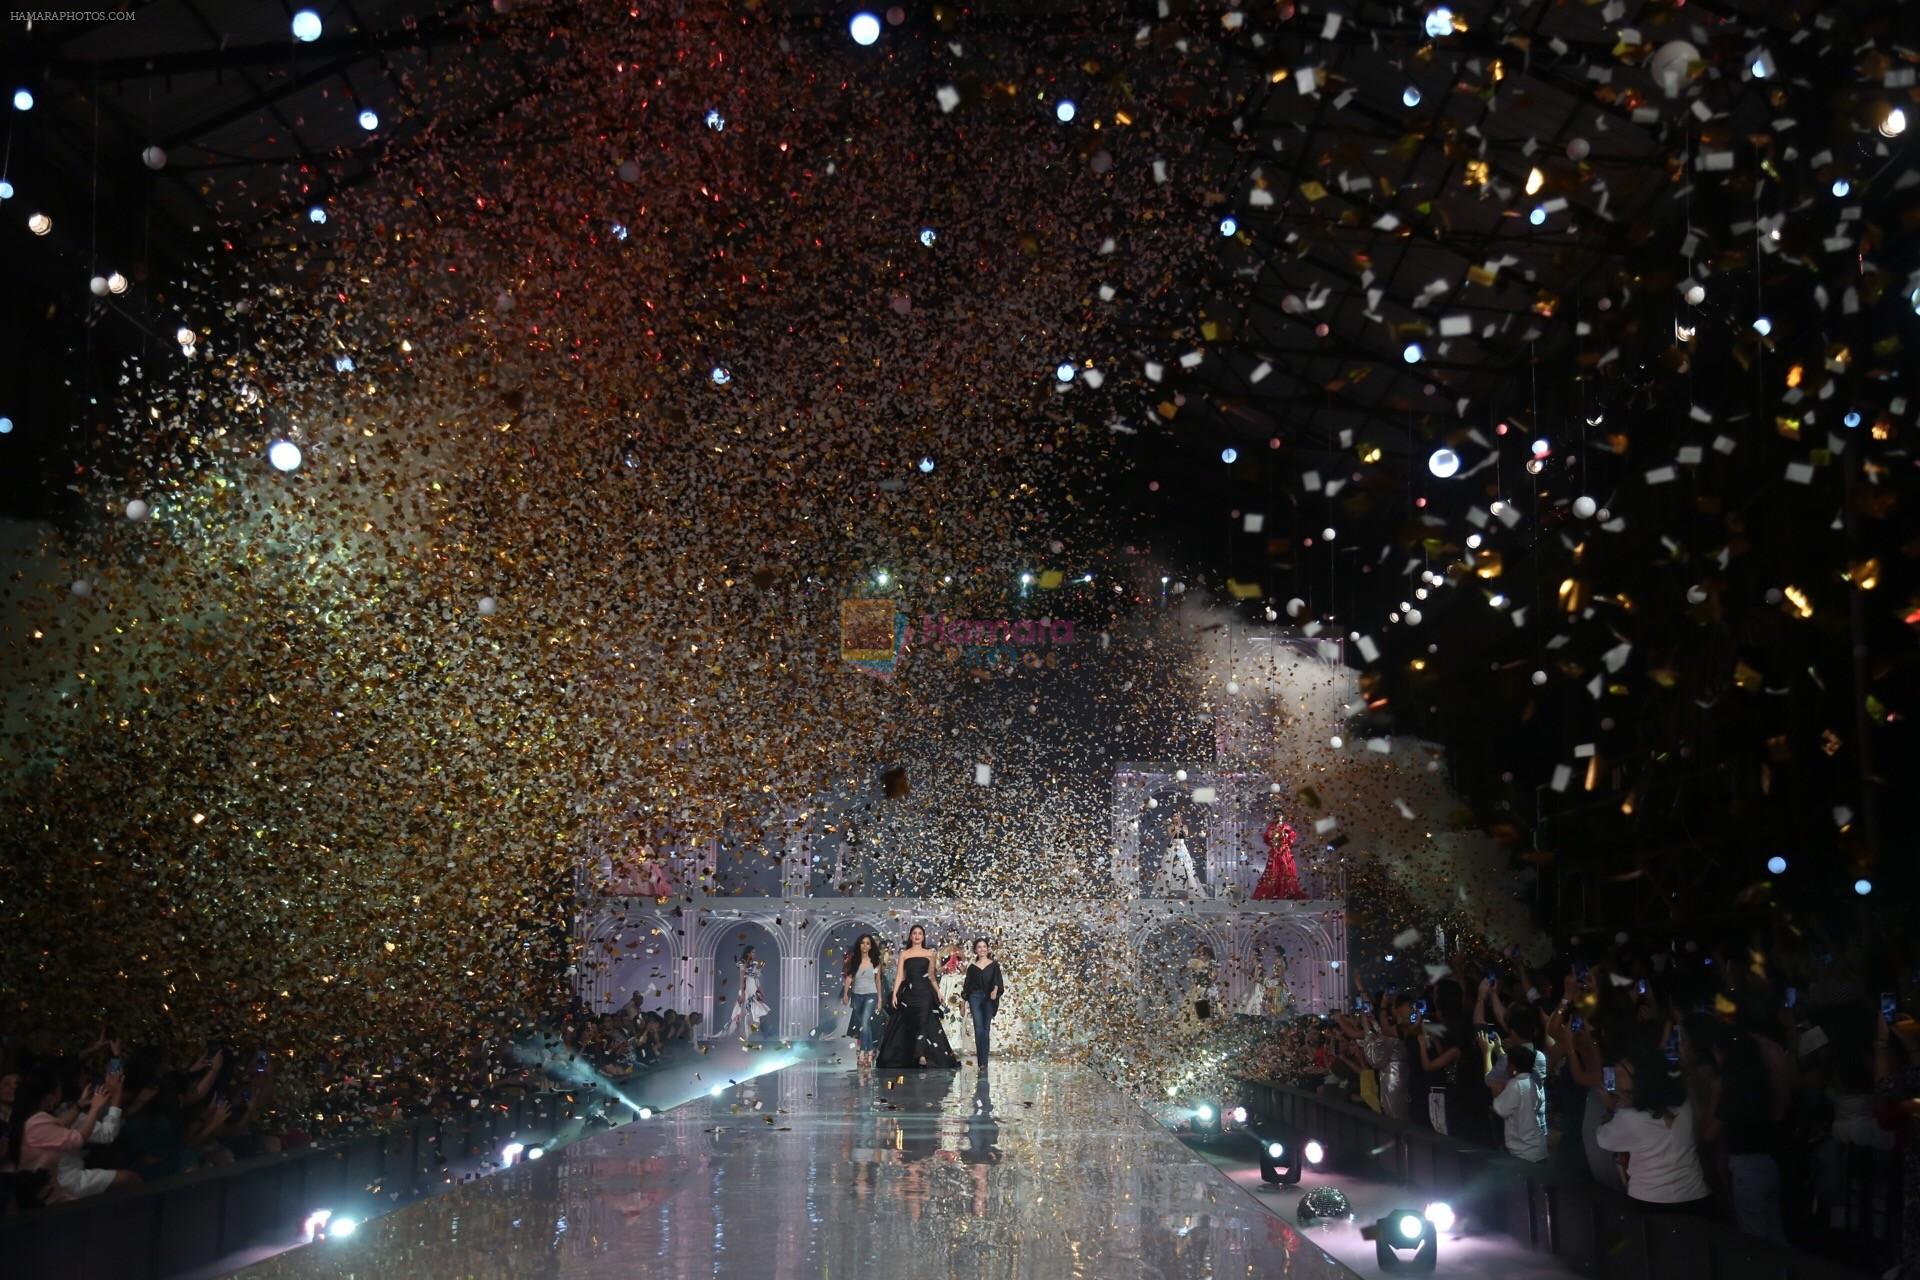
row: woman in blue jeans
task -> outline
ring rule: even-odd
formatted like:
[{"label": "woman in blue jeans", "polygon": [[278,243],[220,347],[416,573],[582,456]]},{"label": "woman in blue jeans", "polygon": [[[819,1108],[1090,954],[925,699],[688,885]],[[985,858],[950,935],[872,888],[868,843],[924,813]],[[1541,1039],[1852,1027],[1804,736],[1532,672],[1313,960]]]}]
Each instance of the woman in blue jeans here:
[{"label": "woman in blue jeans", "polygon": [[963,993],[972,1014],[976,1044],[976,1065],[981,1069],[987,1068],[990,1048],[990,1024],[1003,990],[1003,977],[999,964],[992,958],[986,939],[976,938],[972,942],[973,958],[967,968]]},{"label": "woman in blue jeans", "polygon": [[850,1002],[851,1008],[848,1035],[857,1039],[859,1046],[859,1066],[870,1066],[875,1048],[874,1020],[878,999],[878,976],[885,966],[881,948],[874,935],[862,934],[844,960],[843,1003]]}]

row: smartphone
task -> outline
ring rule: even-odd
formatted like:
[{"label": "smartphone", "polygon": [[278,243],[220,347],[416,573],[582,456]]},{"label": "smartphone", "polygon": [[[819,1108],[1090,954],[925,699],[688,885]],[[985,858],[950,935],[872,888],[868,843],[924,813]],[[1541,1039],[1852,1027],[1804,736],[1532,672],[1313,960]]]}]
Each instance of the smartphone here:
[{"label": "smartphone", "polygon": [[1579,1032],[1583,1031],[1585,1026],[1584,1019],[1581,1015],[1577,1014],[1572,1016],[1570,1027],[1575,1032]]},{"label": "smartphone", "polygon": [[1880,1005],[1884,1023],[1893,1024],[1897,1003],[1894,993],[1883,992],[1880,997]]},{"label": "smartphone", "polygon": [[1409,1021],[1410,1025],[1418,1025],[1420,1018],[1420,1013],[1417,1010],[1409,1015]]},{"label": "smartphone", "polygon": [[1786,1008],[1792,1009],[1796,1006],[1797,1000],[1797,988],[1790,986],[1785,989],[1785,995],[1784,1004]]},{"label": "smartphone", "polygon": [[1647,994],[1648,988],[1647,981],[1643,978],[1638,981],[1636,989],[1638,995],[1643,996]]},{"label": "smartphone", "polygon": [[1604,1066],[1603,1071],[1603,1086],[1605,1091],[1610,1094],[1617,1092],[1616,1083],[1616,1069],[1612,1066]]},{"label": "smartphone", "polygon": [[117,1057],[113,1057],[107,1062],[106,1073],[109,1076],[116,1076],[121,1074],[123,1070],[123,1063],[121,1058]]}]

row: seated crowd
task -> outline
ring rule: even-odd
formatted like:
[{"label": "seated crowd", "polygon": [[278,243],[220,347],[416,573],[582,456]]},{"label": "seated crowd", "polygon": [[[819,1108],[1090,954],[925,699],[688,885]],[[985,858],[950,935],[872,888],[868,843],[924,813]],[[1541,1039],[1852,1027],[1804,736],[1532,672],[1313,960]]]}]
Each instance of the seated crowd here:
[{"label": "seated crowd", "polygon": [[[1914,1166],[1920,1153],[1920,1024],[1911,1015],[1915,970],[1910,956],[1868,958],[1864,951],[1798,944],[1775,954],[1745,944],[1708,954],[1688,949],[1637,953],[1615,946],[1585,962],[1572,954],[1541,970],[1507,957],[1477,969],[1457,955],[1424,988],[1357,993],[1350,1012],[1295,1021],[1263,1051],[1264,1074],[1448,1136],[1504,1149],[1509,1155],[1619,1190],[1649,1212],[1681,1211],[1723,1219],[1762,1239],[1832,1250],[1837,1239],[1865,1265],[1920,1248],[1913,1230],[1899,1240],[1903,1192],[1920,1197]],[[1876,1241],[1854,1228],[1869,1220],[1883,1224]]]},{"label": "seated crowd", "polygon": [[528,1052],[499,1052],[500,1045],[477,1050],[463,1070],[430,1082],[405,1071],[402,1063],[364,1079],[332,1062],[311,1062],[291,1087],[281,1078],[288,1071],[263,1047],[244,1049],[211,1041],[187,1054],[163,1045],[128,1046],[106,1029],[77,1053],[8,1043],[0,1051],[0,1214],[16,1213],[310,1144],[316,1137],[303,1122],[309,1111],[329,1135],[424,1114],[451,1113],[455,1100],[515,1089],[580,1088],[576,1062],[615,1083],[633,1080],[696,1046],[702,1015],[640,1009],[638,998],[607,1015],[590,1013],[577,1003],[508,1037]]}]

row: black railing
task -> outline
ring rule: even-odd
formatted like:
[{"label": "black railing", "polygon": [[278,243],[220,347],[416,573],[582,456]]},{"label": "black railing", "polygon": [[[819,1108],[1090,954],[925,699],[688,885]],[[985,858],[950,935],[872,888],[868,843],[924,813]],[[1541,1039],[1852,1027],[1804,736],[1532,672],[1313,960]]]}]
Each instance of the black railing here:
[{"label": "black railing", "polygon": [[571,1093],[529,1093],[442,1116],[425,1116],[358,1137],[173,1177],[0,1220],[0,1275],[85,1280],[158,1280],[214,1265],[242,1251],[294,1241],[307,1214],[323,1207],[363,1215],[430,1194],[479,1159],[496,1159],[502,1143],[532,1133],[544,1134],[587,1109],[588,1097]]},{"label": "black railing", "polygon": [[1361,1107],[1286,1086],[1242,1080],[1242,1097],[1250,1108],[1325,1146],[1332,1171],[1409,1186],[1409,1208],[1428,1198],[1443,1199],[1470,1215],[1481,1228],[1508,1236],[1529,1249],[1554,1255],[1581,1273],[1611,1280],[1857,1280],[1874,1273],[1828,1257],[1750,1237],[1729,1225],[1698,1217],[1646,1212],[1625,1196],[1596,1184],[1583,1174],[1566,1173],[1388,1118]]}]

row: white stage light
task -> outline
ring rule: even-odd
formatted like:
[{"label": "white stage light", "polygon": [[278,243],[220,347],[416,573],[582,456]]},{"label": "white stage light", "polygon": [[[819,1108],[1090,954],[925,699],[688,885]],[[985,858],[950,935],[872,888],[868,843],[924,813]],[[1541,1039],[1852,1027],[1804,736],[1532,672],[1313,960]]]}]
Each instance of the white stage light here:
[{"label": "white stage light", "polygon": [[302,1231],[305,1240],[309,1242],[319,1239],[324,1235],[328,1223],[332,1216],[332,1210],[323,1208],[314,1211],[308,1215],[304,1221]]},{"label": "white stage light", "polygon": [[1423,98],[1418,87],[1409,86],[1403,92],[1402,99],[1405,106],[1409,108],[1417,107]]},{"label": "white stage light", "polygon": [[654,1114],[653,1110],[649,1107],[642,1107],[637,1109],[637,1115],[640,1120],[647,1120],[652,1118]]},{"label": "white stage light", "polygon": [[1453,30],[1453,16],[1450,9],[1444,6],[1440,6],[1428,11],[1424,18],[1423,27],[1427,36],[1437,39],[1451,34]]},{"label": "white stage light", "polygon": [[45,236],[51,231],[52,219],[46,214],[37,212],[28,218],[28,228],[35,236]]},{"label": "white stage light", "polygon": [[1437,1230],[1444,1231],[1449,1230],[1455,1225],[1456,1215],[1452,1207],[1444,1201],[1437,1201],[1427,1205],[1424,1214],[1427,1221],[1432,1223]]},{"label": "white stage light", "polygon": [[30,111],[34,104],[34,98],[30,91],[24,87],[17,90],[13,97],[13,104],[16,110],[23,112]]},{"label": "white stage light", "polygon": [[1221,459],[1223,463],[1231,465],[1237,461],[1238,455],[1237,450],[1230,447],[1222,450]]},{"label": "white stage light", "polygon": [[1401,1238],[1408,1241],[1418,1240],[1423,1233],[1424,1227],[1420,1216],[1410,1213],[1401,1213],[1394,1218],[1394,1228]]},{"label": "white stage light", "polygon": [[717,1098],[723,1095],[725,1091],[725,1086],[721,1084],[715,1084],[709,1089],[709,1096]]},{"label": "white stage light", "polygon": [[918,463],[918,469],[924,474],[930,473],[934,471],[936,466],[935,460],[930,456],[923,456]]},{"label": "white stage light", "polygon": [[1836,178],[1831,185],[1832,194],[1838,198],[1843,198],[1849,195],[1851,189],[1850,182],[1845,178]]},{"label": "white stage light", "polygon": [[1860,896],[1867,896],[1872,892],[1873,888],[1872,882],[1866,878],[1860,878],[1855,881],[1853,887],[1856,894]]},{"label": "white stage light", "polygon": [[1283,1144],[1277,1141],[1267,1143],[1267,1153],[1270,1158],[1277,1161],[1283,1158],[1285,1153]]},{"label": "white stage light", "polygon": [[1075,366],[1071,362],[1063,361],[1057,365],[1055,373],[1057,381],[1064,384],[1072,382],[1076,374]]},{"label": "white stage light", "polygon": [[1428,466],[1430,473],[1437,478],[1446,479],[1453,477],[1460,469],[1461,461],[1458,455],[1449,448],[1442,447],[1435,450],[1429,457]]},{"label": "white stage light", "polygon": [[127,278],[117,271],[110,274],[107,278],[108,291],[114,295],[124,294],[129,286]]},{"label": "white stage light", "polygon": [[1321,1143],[1315,1140],[1309,1140],[1303,1148],[1303,1156],[1309,1165],[1320,1165],[1325,1160],[1325,1150]]},{"label": "white stage light", "polygon": [[715,386],[723,386],[729,384],[732,380],[732,376],[729,370],[722,366],[715,366],[710,373],[710,379]]},{"label": "white stage light", "polygon": [[1879,126],[1879,132],[1888,138],[1901,136],[1905,131],[1907,124],[1905,112],[1899,108],[1893,108],[1887,114]]},{"label": "white stage light", "polygon": [[275,469],[284,472],[291,472],[299,468],[303,459],[302,452],[296,444],[287,440],[276,440],[270,444],[268,451],[268,460]]},{"label": "white stage light", "polygon": [[1056,118],[1062,123],[1072,122],[1077,113],[1077,107],[1072,99],[1061,99],[1056,106]]},{"label": "white stage light", "polygon": [[1231,1116],[1234,1123],[1239,1124],[1245,1124],[1248,1117],[1247,1109],[1243,1106],[1237,1106],[1231,1111]]},{"label": "white stage light", "polygon": [[1788,866],[1787,860],[1783,857],[1776,855],[1769,858],[1766,865],[1769,872],[1776,875],[1784,873]]},{"label": "white stage light", "polygon": [[878,39],[881,33],[881,24],[879,18],[870,13],[862,12],[854,15],[849,24],[849,32],[855,43],[863,47],[873,45]]},{"label": "white stage light", "polygon": [[354,1234],[359,1224],[356,1219],[349,1217],[338,1217],[331,1220],[327,1227],[327,1238],[332,1239],[344,1239]]},{"label": "white stage light", "polygon": [[370,132],[375,131],[379,126],[379,118],[376,112],[370,109],[363,109],[357,116],[359,126],[364,130]]},{"label": "white stage light", "polygon": [[315,205],[309,208],[308,215],[309,221],[316,225],[324,225],[328,219],[328,213],[322,205]]},{"label": "white stage light", "polygon": [[305,44],[316,41],[322,33],[323,25],[321,17],[312,9],[303,9],[294,14],[291,23],[291,31],[294,39]]},{"label": "white stage light", "polygon": [[527,1148],[525,1154],[525,1158],[530,1161],[542,1159],[545,1153],[545,1149],[541,1146],[535,1145]]},{"label": "white stage light", "polygon": [[501,1152],[501,1164],[506,1165],[512,1165],[525,1152],[525,1145],[516,1141],[504,1145]]},{"label": "white stage light", "polygon": [[1424,357],[1424,351],[1420,343],[1415,342],[1406,344],[1403,350],[1403,360],[1409,364],[1419,363]]},{"label": "white stage light", "polygon": [[1213,1120],[1215,1113],[1214,1109],[1210,1104],[1202,1103],[1195,1108],[1196,1118],[1204,1123],[1209,1123]]},{"label": "white stage light", "polygon": [[1238,229],[1237,220],[1230,216],[1222,218],[1219,224],[1220,234],[1224,237],[1231,237],[1235,235]]}]

